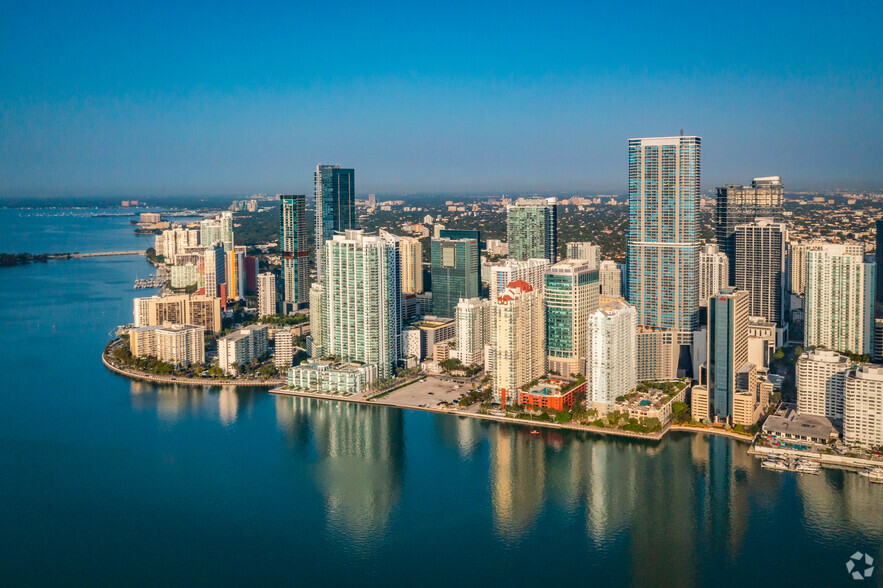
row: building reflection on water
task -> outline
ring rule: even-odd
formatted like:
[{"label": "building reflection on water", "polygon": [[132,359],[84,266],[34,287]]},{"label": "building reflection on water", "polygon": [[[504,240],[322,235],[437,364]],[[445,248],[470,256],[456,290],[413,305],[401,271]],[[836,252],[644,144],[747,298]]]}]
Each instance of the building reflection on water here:
[{"label": "building reflection on water", "polygon": [[159,418],[164,422],[173,423],[193,415],[217,415],[218,420],[225,425],[236,424],[242,410],[250,411],[258,394],[267,394],[263,391],[232,386],[196,386],[172,384],[156,384],[145,382],[131,381],[131,406],[138,410],[155,410]]}]

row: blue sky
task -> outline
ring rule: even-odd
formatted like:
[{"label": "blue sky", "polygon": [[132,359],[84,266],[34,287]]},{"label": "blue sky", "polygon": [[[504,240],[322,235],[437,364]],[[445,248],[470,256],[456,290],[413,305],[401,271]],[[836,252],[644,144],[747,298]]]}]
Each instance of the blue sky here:
[{"label": "blue sky", "polygon": [[627,138],[685,133],[703,136],[702,188],[779,173],[791,189],[883,188],[883,3],[747,2],[622,3],[560,2],[316,3],[20,2],[7,0],[0,9],[0,196],[194,195],[311,192],[315,163],[337,163],[356,168],[358,193],[559,191],[616,193],[625,191]]}]

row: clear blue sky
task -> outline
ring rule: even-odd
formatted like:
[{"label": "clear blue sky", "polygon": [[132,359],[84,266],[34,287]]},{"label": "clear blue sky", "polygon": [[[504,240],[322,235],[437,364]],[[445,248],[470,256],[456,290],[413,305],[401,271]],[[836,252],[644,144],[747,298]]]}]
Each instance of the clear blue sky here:
[{"label": "clear blue sky", "polygon": [[723,183],[745,183],[755,176],[781,174],[788,188],[883,188],[883,2],[871,2],[545,2],[532,4],[513,2],[253,2],[42,2],[7,0],[0,8],[0,196],[310,193],[315,163],[337,163],[356,168],[358,193],[543,191],[623,192],[626,186],[628,137],[686,134],[703,136],[703,189]]}]

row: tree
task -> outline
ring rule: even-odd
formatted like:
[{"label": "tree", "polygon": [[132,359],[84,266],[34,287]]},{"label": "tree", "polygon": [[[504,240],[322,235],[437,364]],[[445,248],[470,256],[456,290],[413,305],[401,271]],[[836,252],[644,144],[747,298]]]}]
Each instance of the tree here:
[{"label": "tree", "polygon": [[272,364],[266,364],[260,368],[259,372],[262,376],[267,377],[275,376],[278,372],[277,368]]},{"label": "tree", "polygon": [[565,410],[559,412],[556,416],[555,420],[561,424],[565,424],[571,421],[572,417],[571,413]]},{"label": "tree", "polygon": [[774,360],[778,361],[782,360],[785,356],[783,350],[779,347],[775,352],[773,356]]}]

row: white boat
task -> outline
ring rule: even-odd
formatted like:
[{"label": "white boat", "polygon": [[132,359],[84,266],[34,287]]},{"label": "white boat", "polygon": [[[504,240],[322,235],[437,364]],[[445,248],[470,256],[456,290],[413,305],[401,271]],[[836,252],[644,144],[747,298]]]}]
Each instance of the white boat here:
[{"label": "white boat", "polygon": [[872,467],[866,468],[858,473],[859,475],[868,478],[870,482],[875,483],[883,483],[883,467]]},{"label": "white boat", "polygon": [[820,467],[817,463],[806,460],[802,461],[798,461],[793,470],[799,473],[814,474],[818,474],[820,471]]},{"label": "white boat", "polygon": [[790,471],[790,467],[788,463],[778,458],[767,458],[762,461],[761,465],[763,468],[776,470],[783,471]]}]

